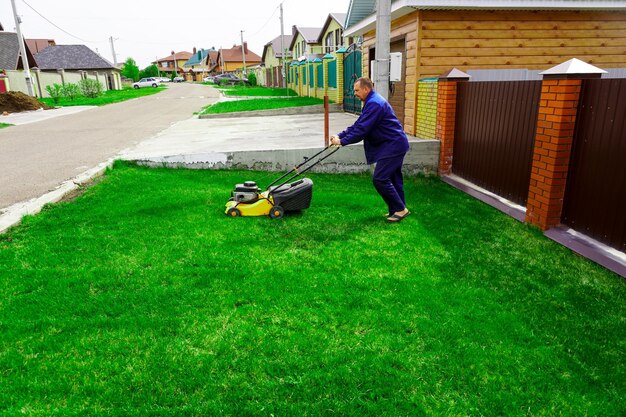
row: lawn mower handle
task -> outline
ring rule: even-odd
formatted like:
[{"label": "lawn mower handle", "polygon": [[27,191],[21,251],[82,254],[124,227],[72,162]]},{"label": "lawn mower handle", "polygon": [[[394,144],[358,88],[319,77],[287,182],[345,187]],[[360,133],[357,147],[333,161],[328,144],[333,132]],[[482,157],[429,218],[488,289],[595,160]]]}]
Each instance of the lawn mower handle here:
[{"label": "lawn mower handle", "polygon": [[[295,167],[290,171],[284,174],[280,177],[271,183],[267,188],[269,190],[271,186],[277,183],[284,178],[291,174],[295,171],[296,173],[292,176],[281,183],[272,190],[272,192],[276,192],[278,188],[283,186],[292,180],[296,178],[312,168],[316,165],[332,155],[338,150],[339,150],[340,146],[334,145],[329,145],[314,155],[310,157],[305,157],[305,161],[301,163]],[[328,153],[322,157],[318,159],[308,166],[299,172],[298,169],[311,161],[315,158],[320,155],[326,151],[331,148],[334,148],[333,151]]]}]

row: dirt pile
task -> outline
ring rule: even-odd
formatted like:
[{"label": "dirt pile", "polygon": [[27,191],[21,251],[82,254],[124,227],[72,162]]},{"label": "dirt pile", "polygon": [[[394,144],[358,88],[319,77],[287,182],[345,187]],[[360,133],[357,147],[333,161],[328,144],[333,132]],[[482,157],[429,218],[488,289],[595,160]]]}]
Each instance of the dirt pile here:
[{"label": "dirt pile", "polygon": [[8,91],[10,92],[0,93],[0,114],[5,112],[12,113],[31,110],[37,110],[41,108],[50,109],[50,107],[40,102],[34,97],[29,96],[21,92]]}]

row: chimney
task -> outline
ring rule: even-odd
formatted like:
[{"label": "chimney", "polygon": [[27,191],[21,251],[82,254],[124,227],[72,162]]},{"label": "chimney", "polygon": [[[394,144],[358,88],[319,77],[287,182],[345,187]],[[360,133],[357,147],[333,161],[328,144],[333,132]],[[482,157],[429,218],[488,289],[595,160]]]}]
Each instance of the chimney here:
[{"label": "chimney", "polygon": [[173,51],[171,51],[171,55],[174,55],[176,53]]},{"label": "chimney", "polygon": [[197,50],[195,46],[193,48],[193,54],[196,54],[197,52]]},{"label": "chimney", "polygon": [[297,30],[297,29],[296,25],[293,25],[292,28],[292,36],[296,36]]},{"label": "chimney", "polygon": [[244,42],[243,48],[244,50],[244,54],[248,54],[248,51],[247,42]]}]

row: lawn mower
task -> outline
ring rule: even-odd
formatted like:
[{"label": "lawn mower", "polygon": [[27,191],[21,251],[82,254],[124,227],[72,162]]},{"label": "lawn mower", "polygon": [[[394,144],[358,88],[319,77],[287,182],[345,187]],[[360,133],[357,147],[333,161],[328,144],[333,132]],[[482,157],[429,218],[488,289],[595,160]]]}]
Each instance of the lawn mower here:
[{"label": "lawn mower", "polygon": [[291,182],[298,177],[337,151],[339,146],[329,146],[310,157],[306,157],[303,162],[268,185],[267,189],[263,193],[255,181],[247,181],[242,184],[237,184],[231,194],[232,196],[226,204],[225,214],[231,217],[248,216],[268,216],[273,219],[282,218],[285,212],[298,211],[309,208],[312,197],[312,179],[304,178]]}]

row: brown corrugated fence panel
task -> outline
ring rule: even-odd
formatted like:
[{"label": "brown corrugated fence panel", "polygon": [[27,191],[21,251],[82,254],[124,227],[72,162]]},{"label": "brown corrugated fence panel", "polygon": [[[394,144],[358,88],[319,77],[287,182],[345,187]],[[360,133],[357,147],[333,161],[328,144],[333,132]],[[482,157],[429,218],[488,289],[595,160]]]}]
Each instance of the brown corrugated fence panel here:
[{"label": "brown corrugated fence panel", "polygon": [[626,79],[598,79],[583,81],[564,203],[562,222],[573,229],[602,242],[621,251],[626,253]]},{"label": "brown corrugated fence panel", "polygon": [[531,170],[537,115],[541,90],[541,81],[506,81],[504,82],[459,82],[457,93],[457,110],[454,147],[453,173],[483,188],[518,204],[526,206]]}]

